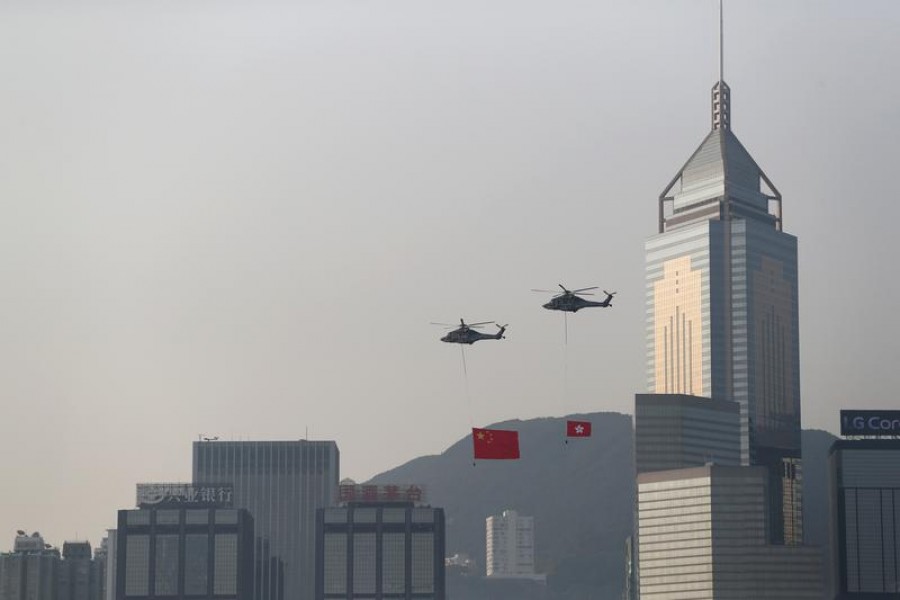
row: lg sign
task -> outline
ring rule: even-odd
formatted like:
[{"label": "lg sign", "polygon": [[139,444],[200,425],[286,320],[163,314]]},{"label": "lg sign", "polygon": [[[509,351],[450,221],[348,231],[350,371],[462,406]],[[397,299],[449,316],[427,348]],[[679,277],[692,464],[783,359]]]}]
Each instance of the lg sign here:
[{"label": "lg sign", "polygon": [[900,411],[890,410],[841,410],[841,435],[848,436],[860,435],[871,436],[900,436]]}]

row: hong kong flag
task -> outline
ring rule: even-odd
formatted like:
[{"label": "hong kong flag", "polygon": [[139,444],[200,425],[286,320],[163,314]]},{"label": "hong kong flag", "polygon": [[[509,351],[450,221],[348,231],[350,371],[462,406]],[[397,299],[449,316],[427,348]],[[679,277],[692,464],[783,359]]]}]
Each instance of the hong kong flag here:
[{"label": "hong kong flag", "polygon": [[567,420],[567,437],[579,438],[591,436],[591,421],[579,421]]},{"label": "hong kong flag", "polygon": [[513,430],[484,429],[472,428],[472,435],[474,450],[474,459],[520,459],[518,437],[518,432]]}]

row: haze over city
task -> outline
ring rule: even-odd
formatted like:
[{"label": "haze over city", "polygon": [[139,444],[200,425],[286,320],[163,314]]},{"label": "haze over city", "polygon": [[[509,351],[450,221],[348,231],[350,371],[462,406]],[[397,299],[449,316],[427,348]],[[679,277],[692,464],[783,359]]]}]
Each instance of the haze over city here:
[{"label": "haze over city", "polygon": [[[0,11],[0,267],[3,310],[0,349],[0,478],[0,536],[9,541],[17,528],[38,529],[55,544],[77,536],[95,541],[133,499],[136,481],[190,481],[190,443],[202,435],[233,439],[334,439],[341,450],[341,476],[362,480],[416,456],[440,452],[475,427],[501,420],[594,411],[632,412],[634,393],[645,391],[644,239],[656,231],[657,196],[709,130],[709,92],[718,75],[717,2],[516,1],[431,3],[391,0],[378,3],[343,1],[253,2],[6,3]],[[726,3],[725,74],[732,91],[732,127],[784,196],[784,229],[799,238],[802,425],[836,432],[838,409],[894,407],[900,376],[893,362],[900,351],[894,307],[900,288],[892,240],[900,209],[891,197],[900,131],[900,82],[894,75],[900,50],[900,5],[894,2],[731,0]],[[618,290],[612,308],[569,315],[566,346],[562,316],[540,309],[546,297],[528,290],[558,285]],[[444,332],[428,322],[460,319],[510,323],[507,339],[466,348],[469,401],[458,347],[437,341]]]}]

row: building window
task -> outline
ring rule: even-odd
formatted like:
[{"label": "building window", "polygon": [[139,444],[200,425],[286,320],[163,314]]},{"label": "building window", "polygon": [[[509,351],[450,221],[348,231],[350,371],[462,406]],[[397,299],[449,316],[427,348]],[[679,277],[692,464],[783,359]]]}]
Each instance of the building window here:
[{"label": "building window", "polygon": [[185,595],[208,595],[208,534],[187,534],[185,538],[185,555],[184,559],[185,567],[185,580],[184,589]]},{"label": "building window", "polygon": [[237,534],[216,534],[214,541],[215,546],[214,590],[214,595],[237,595],[237,576],[238,552]]},{"label": "building window", "polygon": [[175,526],[179,525],[180,518],[180,511],[168,509],[166,510],[159,510],[155,511],[156,515],[156,525]]},{"label": "building window", "polygon": [[347,578],[347,536],[343,533],[326,533],[324,540],[324,593],[329,594],[345,594]]},{"label": "building window", "polygon": [[374,594],[376,585],[376,540],[375,533],[359,533],[354,535],[353,542],[353,594]]},{"label": "building window", "polygon": [[215,510],[215,524],[229,524],[233,525],[238,523],[238,511],[233,509],[226,510]]},{"label": "building window", "polygon": [[412,532],[411,549],[412,557],[411,564],[412,594],[434,593],[434,534],[430,532]]},{"label": "building window", "polygon": [[132,526],[150,525],[150,516],[151,512],[146,510],[133,510],[127,512],[126,521],[127,525]]},{"label": "building window", "polygon": [[209,511],[206,509],[189,509],[185,511],[185,525],[207,525],[209,522]]},{"label": "building window", "polygon": [[383,533],[382,538],[382,593],[387,594],[405,594],[405,533]]},{"label": "building window", "polygon": [[156,535],[156,542],[154,587],[156,596],[174,596],[178,594],[179,535]]},{"label": "building window", "polygon": [[125,596],[147,596],[149,592],[149,579],[150,541],[148,535],[128,535],[126,539],[126,547],[125,558],[126,562],[125,573]]}]

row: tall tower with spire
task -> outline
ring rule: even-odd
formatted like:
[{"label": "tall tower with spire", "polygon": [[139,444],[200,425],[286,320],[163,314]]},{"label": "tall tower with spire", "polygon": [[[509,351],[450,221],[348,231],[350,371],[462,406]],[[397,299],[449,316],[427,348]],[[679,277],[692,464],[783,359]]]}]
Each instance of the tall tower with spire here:
[{"label": "tall tower with spire", "polygon": [[769,544],[802,544],[797,239],[782,230],[782,195],[732,131],[730,87],[724,82],[720,42],[720,77],[712,88],[711,130],[659,196],[658,233],[646,241],[647,379],[649,393],[684,394],[734,401],[740,405],[741,463],[765,467],[768,471],[767,495]]}]

